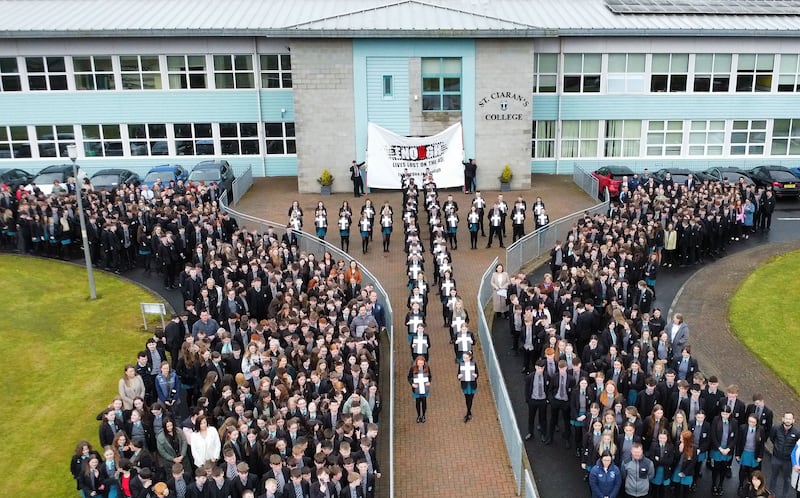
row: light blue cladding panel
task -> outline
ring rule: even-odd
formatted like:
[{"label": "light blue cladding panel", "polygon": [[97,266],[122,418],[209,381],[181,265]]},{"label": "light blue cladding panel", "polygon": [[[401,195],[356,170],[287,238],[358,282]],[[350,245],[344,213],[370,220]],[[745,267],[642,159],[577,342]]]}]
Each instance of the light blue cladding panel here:
[{"label": "light blue cladding panel", "polygon": [[792,167],[798,166],[798,161],[794,159],[779,159],[772,157],[751,157],[747,158],[729,157],[706,158],[697,157],[684,159],[666,158],[625,159],[619,158],[598,158],[578,160],[574,159],[564,159],[560,161],[552,160],[541,160],[531,161],[531,173],[562,174],[571,174],[576,167],[591,171],[610,164],[626,165],[636,172],[642,172],[644,168],[648,168],[651,172],[664,168],[686,168],[699,171],[714,167],[723,167],[730,166],[748,170],[759,165],[770,164]]},{"label": "light blue cladding panel", "polygon": [[297,176],[297,156],[279,156],[269,157],[268,155],[266,162],[266,176]]},{"label": "light blue cladding panel", "polygon": [[[800,118],[800,96],[788,93],[778,94],[741,93],[739,94],[673,94],[643,95],[561,95],[560,119],[565,120],[596,119],[746,119],[767,118]],[[535,95],[533,99],[533,120],[558,120],[558,95]]]},{"label": "light blue cladding panel", "polygon": [[295,121],[293,93],[291,90],[261,90],[260,94],[261,98],[261,109],[263,121],[268,122],[277,122],[282,121],[291,122]]},{"label": "light blue cladding panel", "polygon": [[367,140],[368,108],[367,103],[367,60],[371,57],[460,57],[462,61],[462,119],[465,153],[467,157],[474,157],[475,145],[475,40],[461,39],[353,39],[353,68],[356,158],[361,162],[365,159]]},{"label": "light blue cladding panel", "polygon": [[[367,106],[368,120],[401,135],[410,135],[409,98],[409,61],[407,57],[375,57],[369,56],[367,60]],[[391,78],[391,91],[389,95],[385,95],[384,80],[386,76]]]},{"label": "light blue cladding panel", "polygon": [[[259,120],[258,95],[254,90],[240,91],[236,90],[218,91],[188,91],[60,92],[0,93],[0,121],[6,125],[25,124],[107,123],[154,122],[242,122]],[[262,106],[273,114],[277,108],[276,120],[280,120],[280,109],[274,97],[268,100],[262,99]],[[289,95],[275,96],[285,101],[287,110],[293,111],[290,92],[281,92]]]}]

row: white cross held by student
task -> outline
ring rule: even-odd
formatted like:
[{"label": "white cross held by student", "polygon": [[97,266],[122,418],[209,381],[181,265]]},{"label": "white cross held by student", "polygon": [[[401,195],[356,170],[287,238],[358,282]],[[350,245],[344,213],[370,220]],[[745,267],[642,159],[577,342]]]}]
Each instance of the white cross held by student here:
[{"label": "white cross held by student", "polygon": [[362,219],[360,223],[362,232],[363,231],[369,231],[370,223],[368,219]]},{"label": "white cross held by student", "polygon": [[460,316],[456,316],[451,320],[452,327],[456,332],[460,332],[462,323],[463,324],[467,322]]},{"label": "white cross held by student", "polygon": [[502,218],[501,217],[496,211],[491,217],[492,225],[497,226],[499,226]]},{"label": "white cross held by student", "polygon": [[339,221],[339,226],[341,230],[346,230],[349,226],[349,222],[347,218],[346,217],[342,217]]},{"label": "white cross held by student", "polygon": [[461,372],[463,381],[468,382],[474,381],[476,377],[476,370],[475,365],[471,362],[465,362],[459,368]]},{"label": "white cross held by student", "polygon": [[446,281],[441,284],[441,287],[446,295],[449,295],[451,289],[455,288],[455,284],[451,281]]},{"label": "white cross held by student", "polygon": [[413,279],[417,279],[419,274],[421,270],[421,267],[417,264],[415,263],[410,266],[408,271]]},{"label": "white cross held by student", "polygon": [[326,217],[322,215],[319,215],[315,218],[316,224],[319,227],[324,227],[326,223]]},{"label": "white cross held by student", "polygon": [[473,342],[472,338],[467,334],[463,334],[458,336],[458,337],[455,341],[458,346],[459,351],[470,351],[470,346]]},{"label": "white cross held by student", "polygon": [[416,387],[417,392],[422,395],[426,394],[427,390],[426,389],[426,384],[430,380],[428,376],[421,372],[414,375],[413,382]]},{"label": "white cross held by student", "polygon": [[424,323],[423,319],[421,317],[417,316],[413,316],[408,322],[409,330],[416,331],[418,325]]},{"label": "white cross held by student", "polygon": [[421,355],[426,353],[428,348],[428,342],[424,335],[416,335],[412,342],[414,349],[416,353]]}]

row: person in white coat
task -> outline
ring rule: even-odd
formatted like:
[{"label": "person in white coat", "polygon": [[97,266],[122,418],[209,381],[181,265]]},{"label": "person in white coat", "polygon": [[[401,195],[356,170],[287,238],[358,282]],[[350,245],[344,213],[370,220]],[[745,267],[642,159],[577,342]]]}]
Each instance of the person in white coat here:
[{"label": "person in white coat", "polygon": [[212,428],[209,431],[209,425],[205,416],[199,416],[195,422],[195,430],[190,438],[192,456],[196,467],[201,467],[209,460],[216,462],[220,457],[221,445],[218,432]]}]

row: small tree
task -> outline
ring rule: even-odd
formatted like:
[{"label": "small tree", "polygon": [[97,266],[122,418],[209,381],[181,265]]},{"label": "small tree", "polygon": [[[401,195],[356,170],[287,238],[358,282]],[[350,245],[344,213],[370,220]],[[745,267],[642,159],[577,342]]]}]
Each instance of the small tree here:
[{"label": "small tree", "polygon": [[328,169],[324,169],[321,174],[317,181],[321,186],[331,186],[334,180],[333,176]]},{"label": "small tree", "polygon": [[512,179],[513,175],[513,173],[509,165],[507,164],[506,164],[503,169],[500,176],[499,175],[499,180],[503,183],[510,183]]}]

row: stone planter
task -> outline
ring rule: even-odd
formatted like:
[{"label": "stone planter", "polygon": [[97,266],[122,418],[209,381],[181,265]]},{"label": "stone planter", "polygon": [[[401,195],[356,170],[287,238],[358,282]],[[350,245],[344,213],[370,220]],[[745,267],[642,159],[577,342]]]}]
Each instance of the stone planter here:
[{"label": "stone planter", "polygon": [[502,182],[501,180],[500,186],[500,190],[501,192],[505,192],[510,191],[510,182]]},{"label": "stone planter", "polygon": [[321,185],[321,195],[326,196],[330,196],[331,194],[331,186],[329,185]]}]

